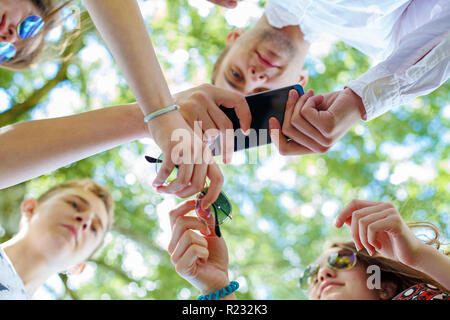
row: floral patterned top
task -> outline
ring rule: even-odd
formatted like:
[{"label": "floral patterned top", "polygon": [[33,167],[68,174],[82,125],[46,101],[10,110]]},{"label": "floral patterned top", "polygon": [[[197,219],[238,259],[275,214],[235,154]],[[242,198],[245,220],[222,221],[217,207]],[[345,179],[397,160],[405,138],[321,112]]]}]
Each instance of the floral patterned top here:
[{"label": "floral patterned top", "polygon": [[393,300],[450,300],[450,296],[445,292],[432,285],[428,284],[418,284],[405,290],[393,298]]}]

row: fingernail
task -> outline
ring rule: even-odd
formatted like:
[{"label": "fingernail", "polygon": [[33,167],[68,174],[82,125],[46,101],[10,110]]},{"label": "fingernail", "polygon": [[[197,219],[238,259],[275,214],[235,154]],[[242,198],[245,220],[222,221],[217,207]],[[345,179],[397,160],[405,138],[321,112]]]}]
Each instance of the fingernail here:
[{"label": "fingernail", "polygon": [[160,181],[154,181],[152,185],[154,188],[160,187],[162,184]]},{"label": "fingernail", "polygon": [[271,118],[269,120],[269,128],[272,129],[274,128],[274,120],[275,119]]},{"label": "fingernail", "polygon": [[250,128],[248,129],[245,131],[244,131],[241,129],[244,135],[248,136],[250,133]]},{"label": "fingernail", "polygon": [[289,97],[291,100],[294,96],[296,91],[295,90],[291,90],[289,93]]},{"label": "fingernail", "polygon": [[337,219],[335,219],[333,223],[335,227],[339,228],[337,224]]}]

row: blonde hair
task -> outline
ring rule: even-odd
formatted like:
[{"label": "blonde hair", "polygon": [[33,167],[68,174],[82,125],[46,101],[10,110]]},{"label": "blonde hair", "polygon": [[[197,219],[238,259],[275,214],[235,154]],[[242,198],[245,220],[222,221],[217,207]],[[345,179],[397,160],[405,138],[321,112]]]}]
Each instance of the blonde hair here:
[{"label": "blonde hair", "polygon": [[221,52],[218,57],[213,67],[212,74],[211,83],[214,84],[216,80],[217,74],[224,59],[231,47],[232,46],[226,46]]},{"label": "blonde hair", "polygon": [[[407,224],[410,229],[421,228],[432,230],[434,234],[434,238],[428,239],[425,243],[428,245],[434,246],[436,249],[440,249],[441,245],[443,245],[444,244],[439,241],[440,231],[438,227],[437,227],[433,224],[429,222],[425,221],[419,221],[415,222],[408,222]],[[449,251],[443,251],[444,254],[449,255],[450,253]]]}]

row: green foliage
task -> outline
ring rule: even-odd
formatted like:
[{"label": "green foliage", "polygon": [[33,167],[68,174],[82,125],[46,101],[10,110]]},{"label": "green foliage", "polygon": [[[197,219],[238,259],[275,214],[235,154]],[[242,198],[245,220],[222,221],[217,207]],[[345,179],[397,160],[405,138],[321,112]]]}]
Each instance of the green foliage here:
[{"label": "green foliage", "polygon": [[[349,228],[335,229],[332,223],[338,211],[354,198],[393,202],[407,221],[426,220],[434,223],[442,230],[444,239],[448,238],[450,186],[449,119],[442,112],[450,100],[450,82],[432,93],[370,122],[358,124],[326,154],[284,158],[282,164],[274,149],[268,156],[260,158],[257,164],[221,165],[225,178],[224,191],[233,203],[233,219],[221,228],[230,252],[230,277],[242,283],[237,295],[241,299],[306,299],[305,293],[298,288],[298,279],[303,269],[320,254],[325,244],[333,239],[350,239]],[[96,155],[19,185],[0,191],[0,241],[6,241],[16,232],[20,214],[19,205],[25,196],[37,196],[53,185],[66,180],[89,176],[112,190],[116,205],[116,220],[103,246],[92,258],[89,267],[95,273],[79,286],[66,275],[59,275],[65,285],[63,294],[53,293],[56,299],[195,299],[199,292],[176,274],[166,250],[158,240],[167,226],[166,222],[158,212],[158,207],[166,198],[156,193],[151,186],[153,168],[144,164],[143,154],[152,152],[143,141],[137,141]],[[226,23],[223,9],[215,8],[205,17],[200,16],[196,8],[190,6],[186,0],[167,0],[149,23],[149,30],[165,72],[173,70],[172,62],[166,54],[180,49],[189,53],[185,71],[176,74],[179,80],[192,84],[208,81],[213,62],[224,45],[225,36],[233,28]],[[308,86],[318,93],[330,92],[362,74],[369,68],[368,58],[339,41],[322,60],[324,70],[318,69],[314,59],[307,58],[306,67],[311,75]],[[134,97],[115,66],[119,79],[116,96],[98,96],[93,78],[101,71],[103,61],[86,62],[78,55],[71,58],[67,81],[56,86],[66,85],[79,94],[83,106],[72,112],[81,112],[98,106],[132,102]],[[0,70],[0,82],[15,104],[23,102],[49,79],[43,64],[39,69],[23,73]],[[15,121],[34,118],[34,112],[47,110],[49,99],[45,96],[32,111],[20,115]],[[429,178],[412,172],[402,180],[401,169],[406,163],[417,169],[424,168],[432,173]],[[94,42],[103,45],[97,34],[91,31],[82,36],[84,45]],[[406,155],[395,154],[392,145],[412,151]],[[138,271],[130,267],[130,261],[137,261]],[[196,78],[203,67],[206,71],[204,77]],[[242,154],[248,159],[255,151]],[[135,166],[146,169],[136,171]]]}]

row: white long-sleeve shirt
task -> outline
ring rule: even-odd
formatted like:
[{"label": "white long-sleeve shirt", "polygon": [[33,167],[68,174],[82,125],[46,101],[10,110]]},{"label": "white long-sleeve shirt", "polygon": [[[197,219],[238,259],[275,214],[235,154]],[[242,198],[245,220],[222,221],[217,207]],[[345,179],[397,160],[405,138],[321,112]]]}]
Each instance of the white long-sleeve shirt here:
[{"label": "white long-sleeve shirt", "polygon": [[303,0],[268,0],[265,9],[266,17],[272,26],[279,28],[289,25],[299,25],[307,41],[312,42],[322,33],[330,34],[367,55],[382,62],[371,68],[359,78],[346,84],[362,98],[366,110],[367,120],[371,120],[393,108],[409,102],[419,96],[426,95],[440,86],[450,77],[450,0]]}]

